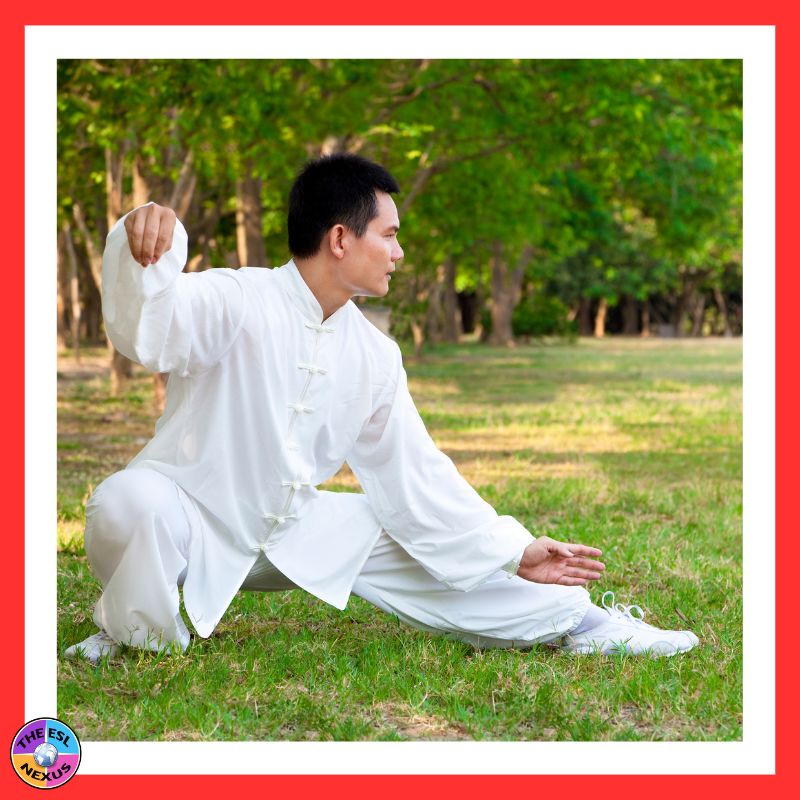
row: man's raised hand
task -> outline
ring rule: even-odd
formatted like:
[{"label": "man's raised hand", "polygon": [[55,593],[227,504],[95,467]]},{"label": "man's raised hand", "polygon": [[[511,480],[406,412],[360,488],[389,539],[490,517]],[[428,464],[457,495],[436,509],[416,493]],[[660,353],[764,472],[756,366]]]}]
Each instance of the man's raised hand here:
[{"label": "man's raised hand", "polygon": [[592,580],[598,580],[605,569],[605,564],[588,557],[602,555],[599,549],[579,544],[566,544],[541,535],[525,549],[517,574],[528,581],[539,583],[551,583],[569,586],[581,586]]},{"label": "man's raised hand", "polygon": [[138,207],[125,218],[124,224],[127,234],[129,246],[134,259],[144,268],[158,261],[164,253],[171,249],[176,221],[176,214],[172,209],[154,204]]}]

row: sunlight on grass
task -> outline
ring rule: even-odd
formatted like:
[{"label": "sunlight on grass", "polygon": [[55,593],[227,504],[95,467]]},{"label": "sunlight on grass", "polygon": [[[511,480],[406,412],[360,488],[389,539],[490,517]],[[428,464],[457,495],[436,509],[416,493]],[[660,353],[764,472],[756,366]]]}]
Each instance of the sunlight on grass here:
[{"label": "sunlight on grass", "polygon": [[[737,740],[742,734],[742,495],[741,340],[666,340],[612,339],[521,346],[511,350],[475,345],[443,346],[407,366],[412,394],[433,438],[497,512],[513,515],[532,531],[601,546],[609,571],[591,591],[595,600],[608,588],[623,602],[639,604],[653,624],[674,628],[693,627],[703,645],[685,657],[669,659],[575,658],[540,646],[528,651],[476,651],[466,645],[410,629],[355,597],[343,613],[302,592],[239,594],[210,639],[195,638],[186,654],[172,657],[129,651],[95,668],[79,662],[59,662],[58,713],[87,738],[200,741],[238,739],[345,740]],[[84,503],[105,476],[123,467],[150,437],[154,423],[150,378],[140,371],[123,399],[109,398],[106,378],[88,373],[59,380],[58,517],[58,652],[93,631],[92,608],[100,590],[82,550]],[[339,491],[359,490],[346,464],[323,488]]]}]

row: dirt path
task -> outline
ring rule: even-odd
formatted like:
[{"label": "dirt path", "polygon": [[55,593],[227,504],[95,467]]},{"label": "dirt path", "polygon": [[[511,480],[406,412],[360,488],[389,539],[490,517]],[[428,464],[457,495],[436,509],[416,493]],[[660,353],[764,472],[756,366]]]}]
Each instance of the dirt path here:
[{"label": "dirt path", "polygon": [[[108,378],[110,369],[110,355],[106,349],[96,347],[81,351],[81,359],[79,364],[75,359],[71,351],[59,351],[57,359],[58,384],[89,380],[96,378]],[[144,369],[138,365],[134,363],[133,372],[135,377],[145,373]]]}]

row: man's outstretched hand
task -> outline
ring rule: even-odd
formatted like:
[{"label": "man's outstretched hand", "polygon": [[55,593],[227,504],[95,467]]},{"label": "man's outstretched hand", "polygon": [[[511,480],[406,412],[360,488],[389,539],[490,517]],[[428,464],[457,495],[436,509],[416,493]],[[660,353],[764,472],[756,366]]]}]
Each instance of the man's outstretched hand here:
[{"label": "man's outstretched hand", "polygon": [[172,209],[154,204],[150,204],[136,209],[126,216],[124,223],[132,256],[143,268],[157,262],[161,256],[171,248],[176,222],[176,214]]},{"label": "man's outstretched hand", "polygon": [[517,574],[521,577],[532,582],[547,584],[557,584],[569,586],[581,586],[592,580],[598,580],[605,569],[604,563],[591,559],[602,554],[599,549],[579,544],[566,544],[545,536],[540,536],[525,549]]}]

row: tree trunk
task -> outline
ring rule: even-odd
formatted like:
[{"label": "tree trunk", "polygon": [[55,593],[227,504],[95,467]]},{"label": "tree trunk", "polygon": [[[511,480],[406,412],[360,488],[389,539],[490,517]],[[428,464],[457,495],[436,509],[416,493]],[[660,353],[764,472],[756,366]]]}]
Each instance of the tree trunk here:
[{"label": "tree trunk", "polygon": [[431,293],[431,286],[424,281],[417,270],[413,270],[413,279],[409,283],[413,307],[418,310],[413,313],[411,321],[412,334],[416,356],[421,358],[423,346],[427,340],[428,331],[429,307],[428,301]]},{"label": "tree trunk", "polygon": [[94,238],[88,228],[82,208],[77,202],[73,206],[73,215],[78,229],[83,240],[88,260],[91,275],[98,293],[102,291],[102,255],[99,251]]},{"label": "tree trunk", "polygon": [[106,343],[102,323],[102,317],[101,298],[94,285],[89,269],[85,253],[82,248],[78,253],[79,259],[79,279],[82,290],[81,294],[82,314],[82,337],[94,344]]},{"label": "tree trunk", "polygon": [[71,317],[71,340],[74,352],[74,357],[77,363],[80,363],[80,336],[81,308],[78,275],[78,264],[69,224],[65,222],[62,228],[62,237],[69,267],[69,290]]},{"label": "tree trunk", "polygon": [[635,297],[630,294],[624,295],[623,312],[623,333],[626,335],[636,335],[639,331],[639,314],[638,303]]},{"label": "tree trunk", "polygon": [[[109,231],[122,214],[122,168],[124,153],[113,153],[108,147],[105,152],[106,161],[107,221]],[[88,228],[81,206],[76,202],[73,206],[73,215],[84,242],[89,260],[90,270],[98,291],[102,291],[102,254],[98,244]],[[116,396],[122,393],[132,373],[132,363],[114,349],[111,341],[107,338],[110,357],[111,394]]]},{"label": "tree trunk", "polygon": [[126,148],[122,145],[117,153],[108,148],[105,149],[106,176],[107,222],[109,231],[122,215],[123,179],[123,167]]},{"label": "tree trunk", "polygon": [[694,293],[694,282],[690,283],[688,278],[684,278],[684,283],[680,294],[673,295],[674,301],[670,321],[674,329],[674,336],[681,337],[683,333],[684,322],[686,318],[690,303],[690,299]]},{"label": "tree trunk", "polygon": [[428,302],[425,317],[425,321],[424,325],[428,341],[435,344],[443,340],[443,318],[444,314],[442,298],[443,290],[444,268],[441,264],[437,269],[436,280],[432,283],[428,292]]},{"label": "tree trunk", "polygon": [[580,297],[578,313],[579,331],[579,336],[591,336],[593,333],[593,328],[591,312],[592,308],[592,302],[590,298],[584,297]]},{"label": "tree trunk", "polygon": [[482,343],[488,343],[489,335],[488,326],[484,326],[484,310],[487,305],[487,299],[485,295],[485,291],[483,286],[479,285],[476,290],[475,305],[474,303],[475,313],[474,334],[477,340]]},{"label": "tree trunk", "polygon": [[675,337],[682,337],[683,325],[686,315],[685,299],[683,297],[679,297],[673,309],[671,317],[671,324]]},{"label": "tree trunk", "polygon": [[69,269],[67,265],[66,246],[62,232],[58,237],[57,260],[57,344],[59,351],[68,348],[68,341],[67,332],[70,328],[67,310],[69,303]]},{"label": "tree trunk", "polygon": [[493,246],[493,254],[491,262],[491,284],[492,294],[490,302],[490,309],[492,320],[492,332],[489,339],[491,344],[513,347],[515,343],[513,338],[512,317],[514,309],[519,301],[525,269],[533,254],[533,248],[529,246],[525,247],[514,269],[510,274],[503,252],[503,243],[496,239]]},{"label": "tree trunk", "polygon": [[112,343],[108,339],[108,348],[110,355],[110,372],[111,394],[114,398],[123,394],[132,376],[132,362],[114,348]]},{"label": "tree trunk", "polygon": [[608,300],[604,297],[600,297],[594,323],[594,336],[597,338],[602,338],[605,334],[605,324],[608,307]]},{"label": "tree trunk", "polygon": [[193,168],[193,151],[189,150],[186,154],[183,161],[179,176],[173,188],[169,203],[179,219],[185,219],[190,207],[197,181],[196,173]]},{"label": "tree trunk", "polygon": [[159,417],[164,413],[166,402],[166,390],[168,377],[168,373],[154,373],[153,390],[153,403],[154,409]]},{"label": "tree trunk", "polygon": [[420,358],[422,354],[422,349],[425,339],[422,325],[413,317],[410,322],[414,347],[415,357]]},{"label": "tree trunk", "polygon": [[726,301],[724,295],[719,288],[714,287],[714,297],[722,320],[724,325],[724,336],[727,338],[733,337],[733,333],[728,316],[728,310]]},{"label": "tree trunk", "polygon": [[645,299],[642,304],[641,321],[642,324],[641,337],[647,337],[651,336],[650,313],[650,305],[649,300]]},{"label": "tree trunk", "polygon": [[[107,225],[109,231],[122,215],[122,175],[123,157],[122,153],[113,153],[108,147],[105,152],[106,159]],[[107,344],[110,356],[110,373],[111,395],[116,397],[122,394],[132,374],[132,366],[130,361],[116,350],[108,337]],[[89,258],[91,271],[99,291],[102,291],[102,253],[88,229],[81,208],[76,204],[74,208],[76,221],[80,227]]]},{"label": "tree trunk", "polygon": [[252,175],[252,165],[248,162],[245,175],[237,179],[236,188],[236,217],[237,253],[240,266],[267,267],[267,262],[262,231],[261,179]]},{"label": "tree trunk", "polygon": [[696,337],[702,336],[706,298],[702,292],[695,293],[694,301],[692,305],[692,325],[691,336]]},{"label": "tree trunk", "polygon": [[[81,313],[81,338],[94,344],[105,343],[105,337],[102,331],[102,320],[101,297],[96,285],[88,254],[85,246],[78,246],[83,241],[75,226],[70,223],[72,240],[78,263],[78,279],[80,291]],[[69,278],[65,267],[65,280]],[[68,297],[68,285],[65,296]]]},{"label": "tree trunk", "polygon": [[218,199],[214,205],[202,209],[199,215],[199,219],[193,227],[195,235],[195,243],[200,251],[190,258],[185,269],[186,272],[194,272],[204,270],[211,259],[211,247],[218,224],[222,214],[221,203]]},{"label": "tree trunk", "polygon": [[444,260],[443,287],[443,311],[444,315],[443,340],[452,343],[458,343],[461,330],[461,312],[455,287],[456,269],[455,260],[451,254]]},{"label": "tree trunk", "polygon": [[132,180],[133,192],[132,199],[133,207],[136,208],[150,201],[150,188],[148,183],[141,171],[141,157],[137,154],[133,162],[132,173]]},{"label": "tree trunk", "polygon": [[[122,214],[123,180],[123,167],[126,147],[121,146],[118,152],[114,153],[107,147],[105,152],[106,160],[107,218],[109,232]],[[113,345],[109,338],[108,345],[111,355],[111,391],[113,396],[121,395],[132,375],[132,362],[114,349]],[[95,256],[90,256],[93,263],[97,263],[97,271],[102,275],[102,252],[92,243],[95,252]],[[97,287],[101,289],[101,277]]]},{"label": "tree trunk", "polygon": [[513,346],[512,314],[513,310],[511,297],[509,292],[507,275],[508,269],[503,255],[501,242],[495,241],[493,254],[491,262],[491,289],[490,310],[492,322],[492,329],[489,339],[489,344],[498,345]]}]

